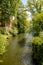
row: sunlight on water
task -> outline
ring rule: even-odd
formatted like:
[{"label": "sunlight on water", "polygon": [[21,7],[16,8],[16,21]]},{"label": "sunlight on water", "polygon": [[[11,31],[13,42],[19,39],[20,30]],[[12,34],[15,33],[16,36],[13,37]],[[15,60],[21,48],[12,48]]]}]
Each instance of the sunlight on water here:
[{"label": "sunlight on water", "polygon": [[4,60],[0,60],[0,63],[4,62],[2,61]]}]

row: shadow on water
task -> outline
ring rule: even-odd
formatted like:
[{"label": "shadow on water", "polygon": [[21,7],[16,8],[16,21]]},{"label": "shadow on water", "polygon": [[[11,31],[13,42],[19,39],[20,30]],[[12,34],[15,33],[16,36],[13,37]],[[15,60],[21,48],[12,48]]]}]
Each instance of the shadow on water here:
[{"label": "shadow on water", "polygon": [[18,42],[18,43],[20,47],[24,47],[26,43],[26,38],[23,38],[23,39]]},{"label": "shadow on water", "polygon": [[3,57],[3,55],[0,55],[0,65],[4,62]]}]

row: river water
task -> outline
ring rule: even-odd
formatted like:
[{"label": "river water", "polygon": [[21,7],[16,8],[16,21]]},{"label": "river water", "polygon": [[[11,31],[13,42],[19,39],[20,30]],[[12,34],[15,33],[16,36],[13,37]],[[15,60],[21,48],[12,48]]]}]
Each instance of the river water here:
[{"label": "river water", "polygon": [[32,37],[32,34],[19,34],[19,35],[15,37],[10,40],[9,45],[6,50],[7,50],[5,54],[2,56],[1,57],[1,61],[3,62],[0,62],[0,65],[33,65],[32,60],[32,56],[31,58],[32,52],[32,45],[29,41],[29,39],[33,38]]}]

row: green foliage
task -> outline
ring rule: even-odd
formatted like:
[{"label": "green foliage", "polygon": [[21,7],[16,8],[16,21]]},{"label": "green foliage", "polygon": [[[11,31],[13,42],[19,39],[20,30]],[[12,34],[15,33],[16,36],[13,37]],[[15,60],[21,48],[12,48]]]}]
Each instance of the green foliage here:
[{"label": "green foliage", "polygon": [[39,35],[39,32],[42,31],[43,31],[43,13],[39,13],[41,14],[35,14],[34,18],[32,20],[33,27],[32,28],[33,32],[35,35]]},{"label": "green foliage", "polygon": [[[25,19],[27,19],[27,15],[26,10],[25,12],[23,7],[21,7],[18,12],[17,15],[17,21],[18,31],[19,33],[23,33],[27,32],[28,26],[28,21]],[[20,4],[20,6],[21,6],[21,5]]]},{"label": "green foliage", "polygon": [[1,34],[5,34],[6,31],[4,27],[0,27],[0,32]]},{"label": "green foliage", "polygon": [[29,25],[28,21],[24,20],[26,21],[23,21],[19,22],[18,27],[19,34],[20,33],[24,33],[28,31],[29,29]]},{"label": "green foliage", "polygon": [[9,33],[13,36],[16,36],[18,33],[18,28],[17,23],[17,19],[16,19],[12,22],[12,26],[10,30],[9,29]]},{"label": "green foliage", "polygon": [[28,11],[30,11],[33,16],[35,13],[41,13],[43,10],[43,0],[29,0],[27,1],[28,5],[27,3]]},{"label": "green foliage", "polygon": [[42,30],[39,34],[39,35],[43,40],[43,32]]},{"label": "green foliage", "polygon": [[7,45],[7,40],[5,35],[0,34],[0,54],[3,54],[5,51],[5,49]]},{"label": "green foliage", "polygon": [[0,0],[0,21],[1,23],[5,22],[3,23],[8,22],[10,21],[10,16],[16,16],[19,4],[20,0]]},{"label": "green foliage", "polygon": [[11,30],[9,32],[13,37],[17,35],[18,33],[18,31],[17,27],[13,26],[15,27],[12,26]]},{"label": "green foliage", "polygon": [[32,41],[31,39],[32,45],[33,55],[33,59],[34,63],[39,64],[37,65],[42,65],[43,61],[43,38],[39,37],[33,37]]}]

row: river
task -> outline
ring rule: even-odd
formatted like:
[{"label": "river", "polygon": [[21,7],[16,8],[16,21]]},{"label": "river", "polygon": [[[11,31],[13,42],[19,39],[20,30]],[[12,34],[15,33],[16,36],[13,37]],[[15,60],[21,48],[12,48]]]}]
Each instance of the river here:
[{"label": "river", "polygon": [[2,62],[0,62],[0,65],[33,65],[32,60],[32,56],[31,58],[32,54],[32,45],[29,41],[29,39],[33,38],[32,37],[32,34],[19,34],[19,35],[13,38],[9,41],[9,44],[6,50],[7,50],[5,54],[1,57]]}]

